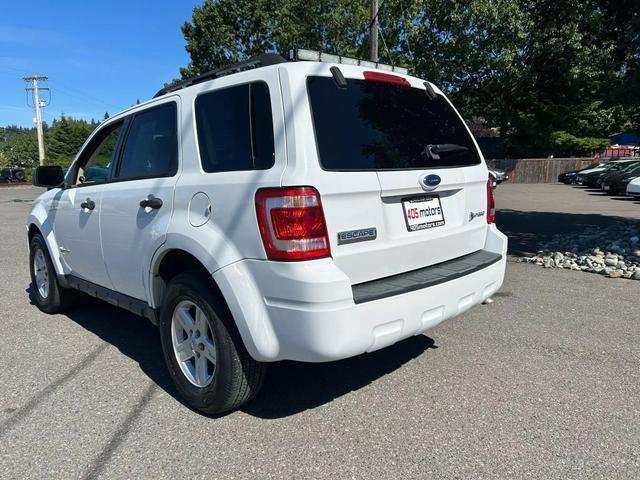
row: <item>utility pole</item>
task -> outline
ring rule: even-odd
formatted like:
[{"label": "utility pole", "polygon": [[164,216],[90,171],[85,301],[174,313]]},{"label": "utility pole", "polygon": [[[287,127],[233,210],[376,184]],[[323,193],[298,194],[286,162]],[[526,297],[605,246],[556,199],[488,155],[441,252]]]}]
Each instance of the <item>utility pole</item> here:
[{"label": "utility pole", "polygon": [[377,63],[379,59],[378,54],[378,18],[377,20],[378,12],[378,0],[371,0],[371,11],[370,34],[370,60]]},{"label": "utility pole", "polygon": [[[33,100],[35,112],[35,120],[37,129],[37,133],[39,157],[39,163],[41,167],[44,163],[45,154],[42,122],[41,107],[46,106],[45,102],[40,100],[39,93],[38,81],[47,81],[49,77],[35,75],[37,76],[28,76],[22,78],[27,82],[32,82],[33,87],[28,87],[25,89],[27,92],[31,91],[33,95]],[[43,88],[47,90],[49,89]]]}]

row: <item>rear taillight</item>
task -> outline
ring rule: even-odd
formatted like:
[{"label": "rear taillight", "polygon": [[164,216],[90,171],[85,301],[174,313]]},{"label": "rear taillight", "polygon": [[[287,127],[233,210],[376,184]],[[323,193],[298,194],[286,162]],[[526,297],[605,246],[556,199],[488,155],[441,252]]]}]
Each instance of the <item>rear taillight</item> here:
[{"label": "rear taillight", "polygon": [[274,260],[307,260],[330,256],[330,249],[325,220],[319,193],[312,187],[287,187],[283,188],[270,188],[258,190],[255,200],[258,223],[264,247],[268,258]]},{"label": "rear taillight", "polygon": [[487,182],[487,211],[486,215],[487,223],[490,224],[495,223],[495,200],[492,185],[492,180],[490,176]]}]

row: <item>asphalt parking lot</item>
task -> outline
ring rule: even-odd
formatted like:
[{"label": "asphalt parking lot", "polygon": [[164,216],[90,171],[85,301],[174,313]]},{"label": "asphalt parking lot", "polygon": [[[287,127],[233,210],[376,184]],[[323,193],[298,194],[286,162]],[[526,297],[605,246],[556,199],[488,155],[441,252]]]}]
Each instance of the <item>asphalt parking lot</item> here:
[{"label": "asphalt parking lot", "polygon": [[595,226],[604,230],[623,223],[637,223],[640,219],[640,201],[632,197],[608,195],[599,190],[575,185],[553,184],[514,184],[504,183],[496,191],[498,214],[497,222],[502,231],[509,235],[509,249],[512,254],[535,254],[539,243],[555,234],[565,234],[578,233],[586,228]]},{"label": "asphalt parking lot", "polygon": [[[190,410],[179,402],[164,370],[157,331],[148,321],[89,298],[67,315],[48,316],[39,312],[29,301],[26,235],[23,224],[37,191],[30,187],[0,188],[0,332],[0,478],[403,478],[640,478],[640,282],[624,280],[509,262],[505,283],[492,305],[478,307],[422,335],[375,353],[329,364],[278,363],[271,366],[262,394],[243,409],[220,418],[208,418]],[[498,222],[514,239],[514,252],[534,248],[535,239],[559,228],[577,229],[590,222],[638,221],[640,205],[589,195],[575,188],[558,185],[505,185],[497,188]]]}]

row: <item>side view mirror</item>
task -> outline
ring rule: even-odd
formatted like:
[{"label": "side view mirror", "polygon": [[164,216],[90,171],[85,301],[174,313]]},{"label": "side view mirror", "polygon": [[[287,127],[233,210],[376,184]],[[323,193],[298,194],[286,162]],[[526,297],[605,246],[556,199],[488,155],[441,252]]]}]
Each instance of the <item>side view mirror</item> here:
[{"label": "side view mirror", "polygon": [[53,188],[61,186],[64,181],[64,174],[62,166],[40,166],[32,171],[33,185],[35,186]]}]

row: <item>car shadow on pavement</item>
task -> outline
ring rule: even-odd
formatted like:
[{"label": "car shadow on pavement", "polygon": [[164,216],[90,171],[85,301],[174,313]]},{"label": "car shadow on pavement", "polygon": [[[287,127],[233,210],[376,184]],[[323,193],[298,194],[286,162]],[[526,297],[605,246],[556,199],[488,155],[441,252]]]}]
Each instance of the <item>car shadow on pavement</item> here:
[{"label": "car shadow on pavement", "polygon": [[636,197],[628,196],[611,196],[611,200],[626,202],[640,204],[640,199]]},{"label": "car shadow on pavement", "polygon": [[510,255],[534,255],[540,249],[540,244],[550,239],[555,235],[579,233],[590,227],[604,229],[632,224],[637,224],[638,220],[621,217],[592,214],[560,213],[556,212],[532,212],[501,209],[496,212],[496,223],[499,229],[509,238],[508,251]]},{"label": "car shadow on pavement", "polygon": [[[144,373],[161,388],[174,397],[179,399],[178,395],[165,368],[158,330],[150,321],[127,311],[113,306],[108,303],[83,294],[79,294],[76,304],[64,315],[105,342],[114,346],[122,353],[137,362]],[[26,290],[33,305],[32,289],[30,285]]]},{"label": "car shadow on pavement", "polygon": [[[432,339],[423,335],[418,335],[385,349],[349,359],[327,363],[278,362],[270,364],[264,386],[256,398],[240,409],[251,415],[264,418],[280,418],[318,407],[338,397],[361,388],[394,371],[431,348],[437,348]],[[77,303],[66,315],[71,320],[118,349],[121,353],[136,361],[143,372],[157,385],[187,408],[174,386],[166,370],[158,330],[148,320],[104,302],[81,294]],[[33,304],[31,287],[26,289]]]},{"label": "car shadow on pavement", "polygon": [[254,400],[241,409],[245,412],[256,417],[271,419],[290,416],[300,412],[318,407],[348,393],[362,388],[401,367],[427,350],[438,348],[433,339],[424,335],[418,335],[378,351],[343,360],[325,363],[309,363],[285,361],[270,364],[263,389]]}]

